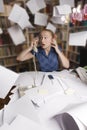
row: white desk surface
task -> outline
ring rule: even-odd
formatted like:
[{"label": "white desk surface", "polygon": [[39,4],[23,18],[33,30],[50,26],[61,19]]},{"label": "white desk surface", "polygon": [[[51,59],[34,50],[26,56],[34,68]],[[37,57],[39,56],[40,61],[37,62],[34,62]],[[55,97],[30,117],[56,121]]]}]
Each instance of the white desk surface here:
[{"label": "white desk surface", "polygon": [[[82,115],[80,117],[80,113],[76,114],[77,112],[78,111],[84,109],[84,115],[87,109],[86,107],[87,95],[87,85],[81,82],[81,81],[76,75],[72,74],[69,71],[65,70],[64,70],[60,72],[49,72],[51,73],[45,72],[25,72],[20,74],[16,82],[15,81],[15,86],[16,84],[18,89],[19,85],[21,87],[30,87],[33,85],[37,86],[36,87],[30,89],[25,92],[25,97],[31,101],[31,100],[35,102],[39,107],[38,107],[34,105],[35,110],[37,114],[38,120],[39,123],[44,125],[49,130],[58,130],[58,126],[54,120],[53,119],[54,116],[63,112],[67,112],[71,114],[73,117],[81,119]],[[21,100],[22,96],[20,99],[17,99],[12,102],[9,103],[8,106],[3,110],[7,113],[12,107],[12,106],[16,106],[13,104],[17,104],[18,100]],[[81,130],[85,130],[82,125],[82,124],[77,121],[78,125],[83,129]],[[81,120],[81,121],[85,126],[87,116],[84,120]],[[48,75],[52,75],[54,79],[50,80],[48,77]],[[4,121],[9,124],[8,118],[6,118],[7,114],[5,116],[6,120]],[[18,115],[12,114],[13,118]],[[11,122],[11,120],[13,121],[12,117],[8,117],[11,119],[9,119]],[[84,106],[82,107],[80,107],[80,104]],[[32,111],[31,112],[31,116],[32,114],[34,110]],[[14,98],[14,96],[13,97],[12,96],[11,99]],[[26,112],[26,109],[24,105],[25,110]],[[74,109],[74,108],[78,108],[79,109]],[[16,93],[15,91],[14,95],[15,95]],[[75,112],[75,113],[73,112],[74,110]],[[26,114],[23,115],[26,116]],[[79,107],[76,106],[78,106],[79,104]],[[44,79],[43,77],[44,75]],[[42,81],[43,79],[43,83]],[[28,117],[29,119],[29,116]]]}]

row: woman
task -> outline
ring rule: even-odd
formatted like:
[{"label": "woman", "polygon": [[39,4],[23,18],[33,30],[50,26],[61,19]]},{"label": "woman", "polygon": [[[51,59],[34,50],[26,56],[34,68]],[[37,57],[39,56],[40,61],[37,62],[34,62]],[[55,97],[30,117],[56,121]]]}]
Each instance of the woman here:
[{"label": "woman", "polygon": [[[39,65],[40,71],[48,72],[57,71],[59,68],[59,61],[61,61],[63,67],[65,68],[69,68],[69,60],[65,57],[60,48],[59,48],[57,43],[56,40],[54,33],[50,30],[46,29],[44,29],[40,34],[39,38],[32,39],[34,40],[31,42],[31,46],[30,47],[26,49],[18,55],[17,60],[19,61],[23,61],[33,58],[35,56],[37,58]],[[40,46],[38,47],[37,48],[38,44],[40,43]],[[36,51],[34,48],[34,47],[37,47]]]}]

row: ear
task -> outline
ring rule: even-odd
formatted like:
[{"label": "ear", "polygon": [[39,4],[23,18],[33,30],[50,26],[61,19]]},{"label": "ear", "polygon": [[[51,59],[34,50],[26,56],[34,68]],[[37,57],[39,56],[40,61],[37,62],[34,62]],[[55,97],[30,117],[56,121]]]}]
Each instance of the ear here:
[{"label": "ear", "polygon": [[57,39],[57,35],[55,33],[54,35],[54,39],[56,40]]}]

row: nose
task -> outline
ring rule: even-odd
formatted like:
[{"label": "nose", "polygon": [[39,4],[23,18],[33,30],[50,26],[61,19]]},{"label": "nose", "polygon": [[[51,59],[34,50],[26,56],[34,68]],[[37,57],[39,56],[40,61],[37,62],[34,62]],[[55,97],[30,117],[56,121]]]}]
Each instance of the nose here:
[{"label": "nose", "polygon": [[41,42],[44,42],[44,38],[41,38]]}]

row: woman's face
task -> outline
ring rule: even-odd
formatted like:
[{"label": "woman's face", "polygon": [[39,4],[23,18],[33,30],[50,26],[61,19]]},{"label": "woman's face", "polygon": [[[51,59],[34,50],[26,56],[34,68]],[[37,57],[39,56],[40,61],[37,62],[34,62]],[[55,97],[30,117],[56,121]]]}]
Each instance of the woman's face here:
[{"label": "woman's face", "polygon": [[45,49],[49,47],[51,47],[51,45],[53,38],[51,32],[47,31],[42,31],[40,36],[40,40],[41,46],[44,50]]}]

